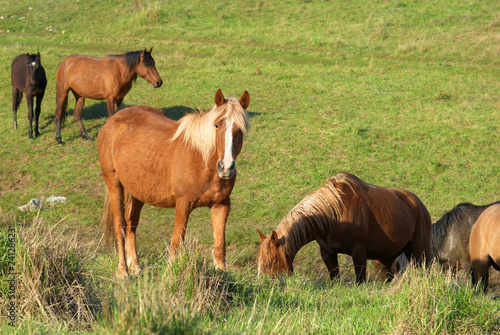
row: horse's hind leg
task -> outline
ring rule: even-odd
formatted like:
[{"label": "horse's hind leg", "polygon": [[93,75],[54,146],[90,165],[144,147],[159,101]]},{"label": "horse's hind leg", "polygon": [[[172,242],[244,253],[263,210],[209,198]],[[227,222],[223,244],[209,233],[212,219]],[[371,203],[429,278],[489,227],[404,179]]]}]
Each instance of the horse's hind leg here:
[{"label": "horse's hind leg", "polygon": [[84,127],[82,120],[82,115],[85,98],[75,93],[75,99],[77,100],[75,105],[74,114],[75,119],[81,132],[81,136],[86,139],[91,141],[93,140],[87,133]]},{"label": "horse's hind leg", "polygon": [[62,140],[61,133],[61,129],[62,123],[65,118],[66,113],[67,103],[69,88],[67,87],[61,87],[64,85],[61,83],[59,83],[59,79],[57,84],[56,103],[55,117],[56,133],[56,140],[60,146],[65,143]]},{"label": "horse's hind leg", "polygon": [[488,287],[489,275],[489,268],[490,264],[488,259],[484,260],[485,259],[473,259],[472,262],[471,277],[473,285],[477,285],[481,279],[481,285],[482,283],[484,293],[486,293]]},{"label": "horse's hind leg", "polygon": [[121,185],[114,187],[110,188],[108,183],[109,203],[113,212],[114,221],[113,224],[114,235],[117,245],[119,260],[117,270],[117,277],[120,279],[126,279],[128,276],[128,270],[126,262],[125,251],[125,241],[126,235],[127,223],[124,216],[124,207],[123,190]]},{"label": "horse's hind leg", "polygon": [[13,117],[13,125],[15,130],[17,130],[18,125],[17,124],[17,112],[20,102],[22,98],[22,91],[18,90],[15,86],[12,86],[12,93],[13,99],[12,103]]},{"label": "horse's hind leg", "polygon": [[131,203],[129,212],[127,216],[127,225],[125,245],[125,250],[127,266],[130,274],[133,275],[140,274],[142,270],[139,264],[136,248],[136,231],[138,224],[141,210],[144,204],[132,196]]}]

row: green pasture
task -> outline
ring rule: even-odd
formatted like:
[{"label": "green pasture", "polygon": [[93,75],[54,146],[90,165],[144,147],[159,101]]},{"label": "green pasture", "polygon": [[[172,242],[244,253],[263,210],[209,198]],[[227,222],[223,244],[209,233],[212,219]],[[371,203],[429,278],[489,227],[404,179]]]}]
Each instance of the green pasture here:
[{"label": "green pasture", "polygon": [[[7,228],[17,229],[16,266],[25,270],[18,287],[21,292],[36,276],[35,258],[28,258],[32,241],[43,253],[54,254],[76,273],[64,272],[63,278],[75,277],[92,309],[91,317],[79,319],[69,312],[47,312],[58,298],[41,294],[41,304],[27,304],[19,311],[16,330],[20,333],[60,333],[81,332],[137,334],[168,333],[266,334],[270,333],[421,334],[500,333],[498,288],[484,298],[468,287],[466,278],[431,271],[412,270],[388,285],[372,281],[356,287],[349,256],[341,259],[342,280],[331,284],[315,244],[306,246],[296,257],[296,275],[280,281],[257,277],[256,256],[259,240],[256,229],[269,234],[292,207],[338,172],[349,171],[371,184],[408,189],[419,196],[430,212],[433,223],[460,202],[485,204],[500,200],[500,1],[404,1],[160,1],[20,0],[0,3],[0,222],[2,230],[0,248],[6,251]],[[173,227],[173,210],[144,206],[138,231],[138,246],[144,274],[125,283],[113,280],[118,257],[107,254],[100,225],[105,187],[100,171],[96,143],[83,140],[73,117],[74,97],[68,99],[68,115],[61,135],[66,144],[58,147],[55,137],[55,75],[58,64],[72,53],[101,57],[150,47],[164,86],[156,89],[139,77],[121,106],[146,105],[162,109],[168,117],[178,119],[186,113],[213,106],[214,92],[220,88],[226,96],[240,96],[246,89],[250,94],[250,131],[237,161],[238,179],[231,197],[232,205],[226,231],[228,272],[223,274],[212,268],[210,256],[213,241],[209,209],[200,207],[191,214],[187,231],[189,241],[180,260],[168,261],[168,247]],[[13,58],[24,52],[40,52],[48,81],[40,119],[40,137],[29,141],[26,100],[19,106],[17,131],[13,130],[10,65]],[[86,99],[82,118],[90,136],[95,138],[107,119],[106,102]],[[21,213],[16,209],[33,198],[54,195],[66,196],[69,202],[35,213]],[[7,305],[5,258],[1,258],[0,303]],[[0,333],[11,332],[2,309]],[[69,279],[54,286],[57,292],[72,285]],[[42,285],[49,285],[48,274],[40,276]],[[18,300],[35,298],[18,291]],[[50,249],[51,241],[58,241],[59,250]]]}]

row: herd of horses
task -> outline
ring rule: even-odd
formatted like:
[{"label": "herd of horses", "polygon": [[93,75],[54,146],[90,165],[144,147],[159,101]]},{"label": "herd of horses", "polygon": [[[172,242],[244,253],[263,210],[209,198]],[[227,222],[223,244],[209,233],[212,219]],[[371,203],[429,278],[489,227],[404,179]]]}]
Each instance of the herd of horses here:
[{"label": "herd of horses", "polygon": [[[165,116],[162,110],[144,106],[136,106],[117,111],[138,75],[157,88],[163,84],[150,50],[144,50],[98,58],[73,54],[61,62],[56,73],[56,107],[55,111],[56,141],[62,145],[61,127],[65,117],[69,90],[76,97],[74,115],[83,138],[90,140],[81,120],[85,98],[106,100],[109,119],[102,128],[97,139],[100,166],[107,188],[104,207],[103,221],[110,241],[115,240],[118,252],[117,276],[122,279],[141,272],[136,250],[136,233],[142,208],[145,203],[164,208],[175,208],[174,228],[170,246],[171,258],[175,256],[181,242],[184,238],[190,213],[197,207],[210,207],[214,239],[213,256],[217,267],[225,271],[225,228],[231,205],[230,196],[236,180],[237,173],[235,161],[242,148],[249,126],[248,108],[251,98],[246,90],[240,98],[225,98],[220,88],[214,95],[214,108],[189,114],[176,121]],[[395,270],[413,262],[418,265],[436,260],[446,268],[469,271],[474,284],[481,282],[486,293],[490,265],[500,271],[500,201],[483,207],[465,203],[459,204],[434,224],[424,204],[416,195],[406,190],[376,186],[365,182],[352,174],[343,172],[332,177],[321,187],[298,203],[268,236],[258,231],[261,241],[258,253],[258,272],[273,276],[293,273],[293,261],[300,248],[312,241],[318,242],[321,256],[332,279],[339,276],[338,253],[347,254],[353,258],[356,282],[366,281],[367,260],[374,260],[388,282],[392,279]],[[38,54],[21,54],[12,61],[11,72],[13,99],[14,128],[17,129],[17,111],[23,92],[28,102],[29,137],[33,139],[32,122],[34,118],[35,136],[39,136],[38,123],[42,101],[48,81]],[[36,96],[36,108],[33,112],[33,101]]]}]

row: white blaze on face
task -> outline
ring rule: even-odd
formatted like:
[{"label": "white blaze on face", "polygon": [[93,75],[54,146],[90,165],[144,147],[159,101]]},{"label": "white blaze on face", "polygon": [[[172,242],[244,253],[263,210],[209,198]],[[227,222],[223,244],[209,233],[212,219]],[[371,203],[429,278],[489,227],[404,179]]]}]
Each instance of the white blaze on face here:
[{"label": "white blaze on face", "polygon": [[31,64],[34,68],[36,64],[37,63],[33,62]]},{"label": "white blaze on face", "polygon": [[227,169],[232,165],[233,161],[232,153],[233,149],[233,138],[232,131],[234,120],[230,119],[226,121],[225,143],[225,151],[224,155],[223,162],[224,169]]}]

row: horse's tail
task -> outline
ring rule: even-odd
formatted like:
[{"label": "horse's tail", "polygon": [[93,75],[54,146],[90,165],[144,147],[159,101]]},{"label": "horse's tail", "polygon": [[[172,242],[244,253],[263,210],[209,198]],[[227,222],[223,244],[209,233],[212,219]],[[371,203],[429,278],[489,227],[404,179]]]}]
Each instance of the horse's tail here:
[{"label": "horse's tail", "polygon": [[[102,222],[108,247],[108,249],[110,252],[116,241],[115,239],[114,228],[115,225],[114,220],[114,214],[111,207],[109,199],[109,193],[107,189],[106,190],[104,202]],[[123,198],[122,208],[124,208],[125,214],[130,213],[132,201],[132,197],[130,193],[124,190],[122,200]]]}]

